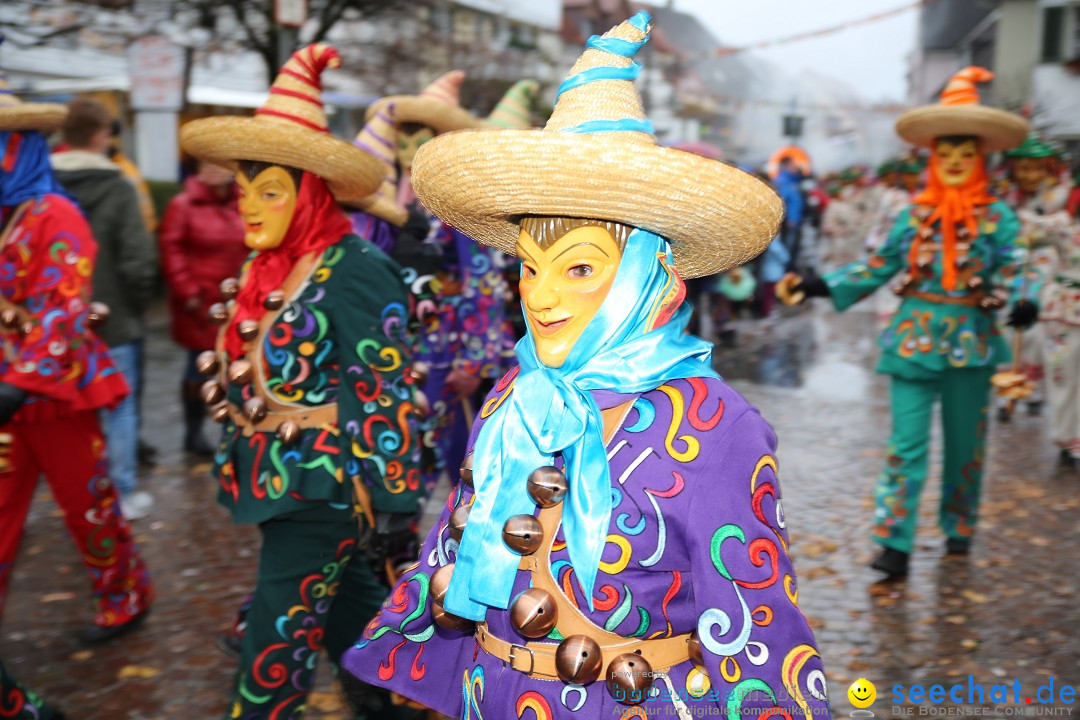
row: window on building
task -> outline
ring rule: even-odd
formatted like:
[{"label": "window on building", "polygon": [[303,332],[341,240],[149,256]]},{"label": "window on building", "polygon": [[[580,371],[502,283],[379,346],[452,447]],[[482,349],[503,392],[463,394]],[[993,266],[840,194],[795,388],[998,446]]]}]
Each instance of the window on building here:
[{"label": "window on building", "polygon": [[1061,6],[1049,7],[1043,9],[1043,16],[1041,52],[1041,61],[1045,63],[1060,62],[1063,58],[1063,24],[1065,20],[1065,8]]}]

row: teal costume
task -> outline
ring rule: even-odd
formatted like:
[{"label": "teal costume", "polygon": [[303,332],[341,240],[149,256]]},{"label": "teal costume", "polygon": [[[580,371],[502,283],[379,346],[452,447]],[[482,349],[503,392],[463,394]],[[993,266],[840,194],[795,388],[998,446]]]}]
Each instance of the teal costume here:
[{"label": "teal costume", "polygon": [[951,292],[942,287],[944,264],[940,221],[923,240],[915,263],[909,263],[912,245],[930,208],[913,204],[901,212],[885,244],[865,261],[853,263],[825,277],[835,307],[842,311],[878,289],[900,271],[911,267],[898,292],[904,296],[899,309],[878,342],[883,353],[877,371],[892,376],[892,430],[885,467],[877,482],[874,539],[881,544],[909,554],[912,550],[919,496],[926,478],[931,414],[934,399],[941,400],[945,450],[940,524],[947,537],[966,540],[974,534],[985,451],[986,410],[989,399],[990,378],[996,367],[1010,360],[1010,350],[995,321],[993,310],[984,307],[995,285],[1011,288],[1012,300],[1035,298],[1038,289],[1019,283],[1024,251],[1013,245],[1020,226],[1013,212],[1000,201],[978,208],[978,233],[966,248],[957,243],[957,283]]}]

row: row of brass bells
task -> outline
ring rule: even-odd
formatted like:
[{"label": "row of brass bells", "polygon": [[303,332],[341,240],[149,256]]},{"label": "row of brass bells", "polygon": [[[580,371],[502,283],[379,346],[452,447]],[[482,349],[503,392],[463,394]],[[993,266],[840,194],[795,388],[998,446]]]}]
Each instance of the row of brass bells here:
[{"label": "row of brass bells", "polygon": [[229,406],[227,402],[223,401],[212,406],[209,411],[210,418],[216,422],[225,423],[230,417]]},{"label": "row of brass bells", "polygon": [[438,625],[446,629],[461,632],[473,632],[475,628],[475,622],[448,612],[442,605],[454,570],[454,563],[440,567],[431,577],[430,584],[430,591],[432,598],[432,610],[433,618]]},{"label": "row of brass bells", "polygon": [[599,677],[602,670],[602,653],[597,641],[585,635],[571,635],[563,640],[556,649],[555,664],[557,674],[562,681],[570,684],[585,685],[595,681]]},{"label": "row of brass bells", "polygon": [[214,350],[207,350],[202,352],[197,356],[195,364],[197,370],[201,375],[208,376],[216,375],[220,367],[220,361]]},{"label": "row of brass bells", "polygon": [[566,478],[562,471],[552,466],[544,466],[533,471],[530,475],[527,482],[527,490],[530,496],[536,504],[543,508],[550,508],[562,502],[565,497],[568,487]]},{"label": "row of brass bells", "polygon": [[234,300],[238,294],[240,289],[240,285],[237,278],[227,278],[220,283],[219,288],[222,298],[226,301]]},{"label": "row of brass bells", "polygon": [[457,541],[461,540],[471,509],[471,504],[464,504],[457,507],[452,513],[449,519],[448,526],[448,530],[451,537]]},{"label": "row of brass bells", "polygon": [[243,402],[242,411],[245,418],[252,424],[259,424],[266,416],[268,411],[265,399],[260,396],[255,396]]},{"label": "row of brass bells", "polygon": [[473,486],[473,455],[471,452],[466,458],[460,468],[459,471],[460,478],[463,483],[471,489]]},{"label": "row of brass bells", "polygon": [[283,307],[285,299],[283,291],[279,290],[274,290],[265,299],[263,304],[265,309],[269,311],[275,311],[279,310]]},{"label": "row of brass bells", "polygon": [[647,698],[653,683],[652,669],[650,663],[637,653],[625,653],[614,658],[608,666],[607,673],[607,686],[610,694],[619,702],[630,705],[634,705],[642,702]]},{"label": "row of brass bells", "polygon": [[522,555],[531,555],[539,549],[543,538],[543,529],[538,519],[531,514],[522,514],[509,517],[504,524],[502,535],[504,543],[512,550]]},{"label": "row of brass bells", "polygon": [[228,311],[224,303],[219,302],[211,305],[208,310],[208,317],[213,323],[221,325],[228,321],[229,316]]},{"label": "row of brass bells", "polygon": [[258,321],[251,319],[247,319],[240,322],[237,329],[239,335],[243,341],[248,342],[255,340],[259,332],[259,325]]},{"label": "row of brass bells", "polygon": [[200,397],[205,404],[212,406],[222,402],[225,398],[225,389],[215,380],[208,380],[200,387]]},{"label": "row of brass bells", "polygon": [[230,383],[242,386],[250,384],[254,378],[254,368],[251,362],[245,359],[239,359],[230,363],[227,373],[227,377]]},{"label": "row of brass bells", "polygon": [[299,440],[302,431],[300,427],[296,422],[290,421],[284,421],[278,428],[276,432],[277,437],[284,445],[291,445],[295,443]]},{"label": "row of brass bells", "polygon": [[513,627],[523,636],[534,639],[547,636],[556,625],[558,617],[557,608],[553,597],[545,590],[535,587],[524,591],[516,597],[510,607],[510,620]]},{"label": "row of brass bells", "polygon": [[86,322],[87,327],[94,329],[102,326],[106,324],[110,316],[111,312],[110,308],[104,303],[100,302],[91,302],[88,307]]}]

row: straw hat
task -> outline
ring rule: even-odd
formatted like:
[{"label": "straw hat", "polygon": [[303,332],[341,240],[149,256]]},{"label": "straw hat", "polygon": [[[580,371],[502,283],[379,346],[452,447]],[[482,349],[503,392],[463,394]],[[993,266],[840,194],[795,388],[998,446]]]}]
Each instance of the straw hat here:
[{"label": "straw hat", "polygon": [[377,110],[354,140],[353,144],[378,159],[382,165],[383,177],[381,184],[374,194],[355,203],[356,207],[400,227],[404,225],[408,217],[407,211],[396,204],[398,175],[396,156],[397,130],[393,119],[394,105],[388,104]]},{"label": "straw hat", "polygon": [[419,199],[444,221],[480,242],[512,254],[520,231],[515,219],[523,215],[559,216],[614,221],[655,232],[670,241],[677,268],[687,278],[724,271],[750,260],[764,250],[776,234],[784,209],[778,196],[761,181],[725,164],[657,144],[633,81],[641,67],[630,59],[648,39],[652,17],[641,11],[600,38],[595,35],[559,90],[552,116],[543,130],[484,129],[439,136],[419,148],[413,165],[413,185]]},{"label": "straw hat", "polygon": [[[0,131],[38,131],[48,135],[58,129],[67,115],[66,105],[50,103],[24,103],[12,93],[6,73],[0,68]],[[0,36],[0,44],[4,40]]]},{"label": "straw hat", "polygon": [[519,129],[527,129],[533,127],[531,116],[533,105],[540,88],[538,81],[528,79],[519,81],[510,87],[486,119],[487,124],[497,127]]},{"label": "straw hat", "polygon": [[484,123],[460,106],[459,95],[460,87],[466,77],[463,70],[454,70],[446,73],[435,80],[417,96],[399,95],[384,97],[372,104],[367,111],[365,120],[370,120],[377,112],[392,104],[394,108],[394,118],[397,123],[415,122],[430,127],[437,133],[441,133],[468,128],[481,127]]},{"label": "straw hat", "polygon": [[219,165],[235,166],[235,161],[244,160],[267,162],[301,169],[322,177],[338,202],[354,204],[377,189],[384,175],[379,160],[363,150],[329,134],[322,98],[321,74],[326,67],[338,67],[342,63],[336,50],[324,44],[313,44],[295,52],[283,67],[272,85],[269,98],[253,117],[217,117],[198,120],[186,124],[180,130],[181,145],[186,152]]},{"label": "straw hat", "polygon": [[972,135],[981,138],[983,152],[992,153],[1014,147],[1022,143],[1029,131],[1029,123],[1018,115],[980,104],[975,83],[992,81],[994,74],[985,68],[970,66],[954,74],[943,91],[939,103],[921,107],[905,112],[896,121],[896,131],[905,140],[917,146],[931,147],[938,136]]}]

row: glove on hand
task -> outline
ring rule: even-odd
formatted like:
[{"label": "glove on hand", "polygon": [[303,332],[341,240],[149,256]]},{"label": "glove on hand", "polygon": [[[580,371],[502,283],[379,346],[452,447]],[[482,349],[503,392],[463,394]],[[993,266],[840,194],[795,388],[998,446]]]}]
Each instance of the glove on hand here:
[{"label": "glove on hand", "polygon": [[827,283],[820,277],[816,275],[811,275],[803,278],[793,289],[793,293],[802,291],[807,297],[829,297],[830,294]]},{"label": "glove on hand", "polygon": [[6,383],[0,383],[0,425],[8,424],[27,398],[27,393],[23,390],[13,385]]},{"label": "glove on hand", "polygon": [[1039,313],[1039,308],[1034,302],[1027,300],[1019,300],[1013,307],[1009,314],[1007,325],[1011,327],[1022,329],[1026,329],[1032,325],[1037,321]]}]

